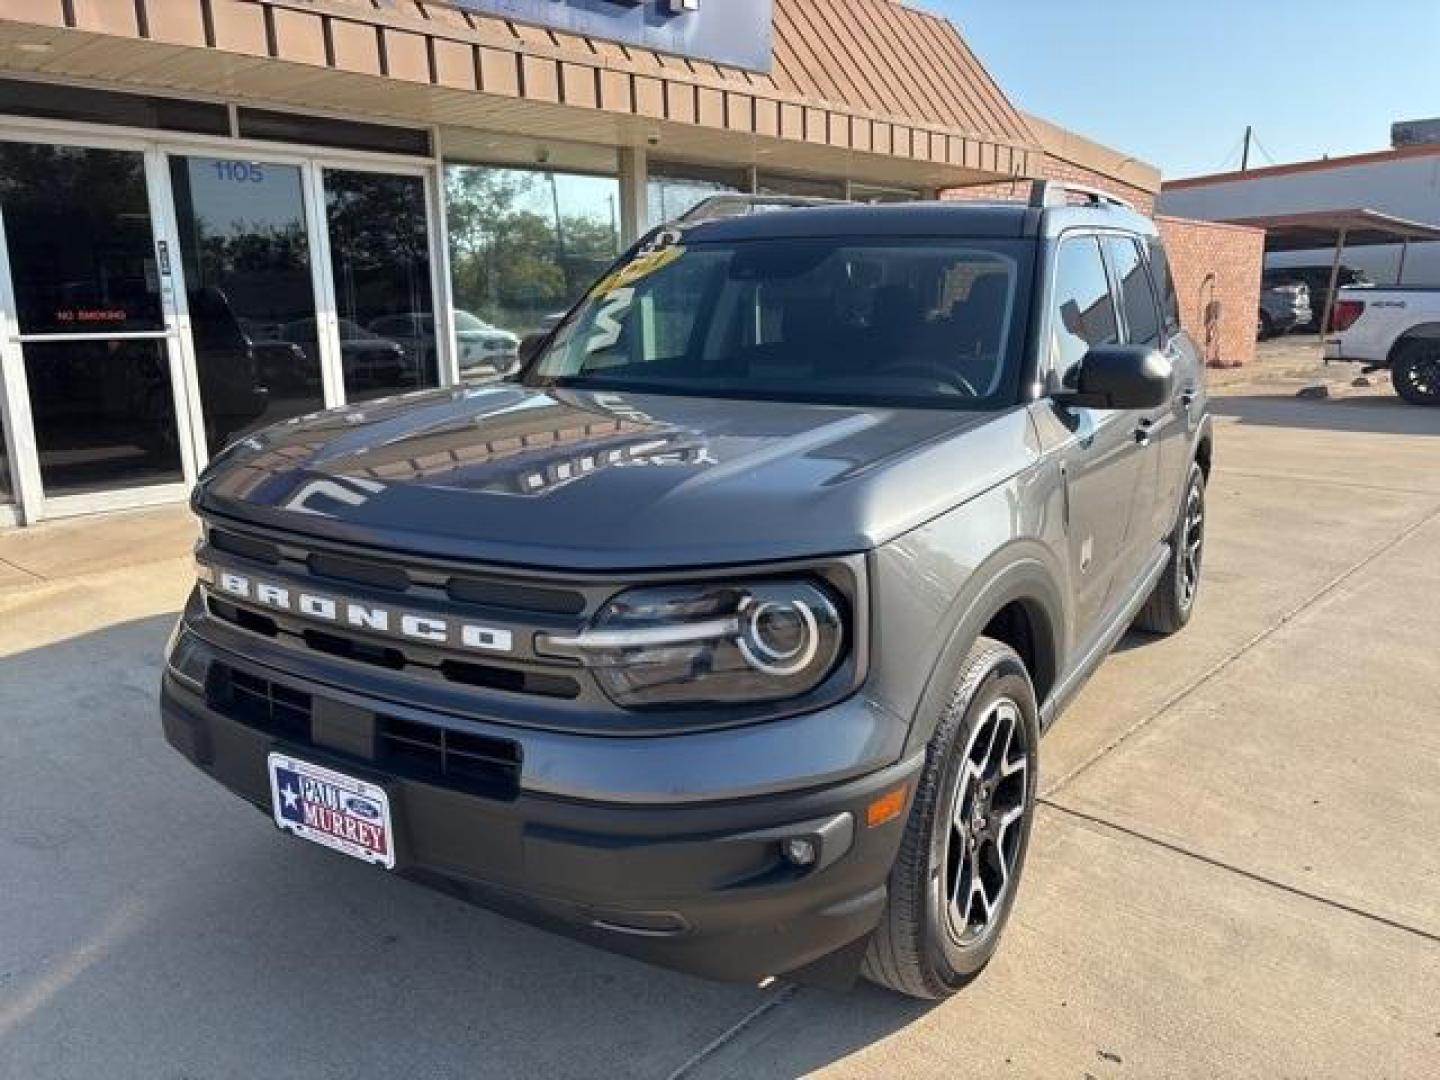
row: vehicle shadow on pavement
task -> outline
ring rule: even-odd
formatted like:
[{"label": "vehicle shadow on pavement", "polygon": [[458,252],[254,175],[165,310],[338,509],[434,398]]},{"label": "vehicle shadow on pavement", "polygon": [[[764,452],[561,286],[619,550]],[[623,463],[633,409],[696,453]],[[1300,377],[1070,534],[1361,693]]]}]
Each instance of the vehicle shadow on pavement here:
[{"label": "vehicle shadow on pavement", "polygon": [[1218,417],[1234,418],[1244,424],[1344,432],[1405,435],[1440,435],[1440,410],[1413,406],[1394,396],[1346,396],[1315,400],[1299,399],[1292,395],[1257,395],[1212,396],[1211,411]]},{"label": "vehicle shadow on pavement", "polygon": [[[667,1077],[781,991],[715,984],[641,965],[511,921],[326,851],[281,836],[264,816],[221,789],[164,743],[155,696],[171,615],[122,623],[0,660],[0,856],[0,1042],[14,1075],[83,1077],[360,1076],[400,1073],[416,1076]],[[850,997],[802,989],[755,1026],[752,1036],[793,1030],[790,1013],[804,1017],[805,1038],[787,1043],[764,1074],[780,1076],[821,1066],[916,1019],[927,1007],[863,986]],[[687,1074],[709,1076],[710,1057]]]}]

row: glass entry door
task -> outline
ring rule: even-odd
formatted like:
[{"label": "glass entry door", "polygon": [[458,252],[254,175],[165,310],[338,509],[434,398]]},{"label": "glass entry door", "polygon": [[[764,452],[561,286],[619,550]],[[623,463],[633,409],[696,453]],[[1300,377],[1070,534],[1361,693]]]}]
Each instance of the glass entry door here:
[{"label": "glass entry door", "polygon": [[439,385],[439,360],[425,179],[420,175],[323,168],[322,179],[336,328],[345,397],[350,403]]},{"label": "glass entry door", "polygon": [[[158,244],[147,154],[142,150],[0,141],[0,213],[5,241],[0,261],[0,325],[6,331],[6,388],[12,393],[11,418],[23,430],[11,434],[29,469],[44,498],[95,495],[180,482],[186,478],[188,428],[177,413],[178,356],[166,249]],[[7,493],[8,478],[0,481],[0,499]]]},{"label": "glass entry door", "polygon": [[327,403],[312,254],[313,216],[307,209],[303,165],[205,156],[170,156],[169,167],[203,433],[209,456],[260,427],[323,408]]},{"label": "glass entry door", "polygon": [[[300,157],[239,158],[198,155],[175,149],[167,155],[198,409],[204,421],[198,452],[203,461],[237,439],[270,424],[321,409],[439,385],[428,191],[424,172],[333,167]],[[409,333],[395,333],[397,316],[422,329]]]},{"label": "glass entry door", "polygon": [[268,425],[321,409],[437,386],[452,369],[448,291],[435,264],[432,173],[422,164],[318,159],[284,151],[253,158],[211,155],[198,146],[86,137],[41,139],[0,139],[0,525],[14,518],[17,503],[25,519],[180,498],[201,464],[232,442]]}]

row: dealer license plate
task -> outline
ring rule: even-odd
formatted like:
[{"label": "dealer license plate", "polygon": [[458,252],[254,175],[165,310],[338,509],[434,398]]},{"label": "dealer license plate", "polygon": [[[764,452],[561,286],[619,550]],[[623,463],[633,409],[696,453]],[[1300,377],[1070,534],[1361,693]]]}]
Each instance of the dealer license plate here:
[{"label": "dealer license plate", "polygon": [[367,862],[391,869],[395,866],[394,838],[387,792],[377,785],[279,753],[270,753],[268,760],[274,821],[282,830]]}]

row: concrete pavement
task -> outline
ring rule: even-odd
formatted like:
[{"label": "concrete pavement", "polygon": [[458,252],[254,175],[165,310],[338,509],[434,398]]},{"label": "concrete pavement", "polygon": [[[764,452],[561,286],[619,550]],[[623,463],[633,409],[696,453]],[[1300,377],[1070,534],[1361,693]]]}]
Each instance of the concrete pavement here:
[{"label": "concrete pavement", "polygon": [[0,534],[0,1077],[465,1076],[653,1077],[860,1076],[1257,1076],[1420,1077],[1440,1075],[1440,678],[1433,642],[1440,639],[1440,414],[1410,409],[1380,390],[1319,402],[1295,402],[1284,388],[1229,385],[1221,402],[1205,588],[1196,622],[1174,640],[1127,639],[1042,746],[1044,800],[1014,921],[995,964],[966,994],[933,1008],[862,987],[850,994],[718,986],[640,966],[507,921],[276,835],[261,816],[226,795],[162,745],[153,701],[160,649],[189,580],[188,523],[177,509]]}]

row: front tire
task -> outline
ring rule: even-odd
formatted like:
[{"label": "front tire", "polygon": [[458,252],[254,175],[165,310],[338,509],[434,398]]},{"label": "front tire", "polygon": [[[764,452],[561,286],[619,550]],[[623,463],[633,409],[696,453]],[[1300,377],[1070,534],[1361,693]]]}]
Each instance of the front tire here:
[{"label": "front tire", "polygon": [[1192,463],[1187,483],[1186,496],[1170,539],[1171,554],[1165,570],[1146,603],[1134,620],[1134,628],[1157,635],[1170,635],[1184,628],[1190,620],[1200,588],[1205,532],[1205,476],[1198,463]]},{"label": "front tire", "polygon": [[1391,365],[1392,382],[1398,395],[1410,404],[1432,407],[1440,406],[1440,340],[1416,339],[1407,342],[1397,350]]},{"label": "front tire", "polygon": [[1020,657],[1008,645],[982,636],[968,653],[929,748],[897,860],[890,874],[887,906],[871,939],[863,967],[866,978],[907,996],[932,1000],[948,997],[975,978],[992,958],[1015,899],[1032,824],[1037,776],[1038,710],[1030,678]]}]

